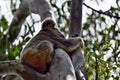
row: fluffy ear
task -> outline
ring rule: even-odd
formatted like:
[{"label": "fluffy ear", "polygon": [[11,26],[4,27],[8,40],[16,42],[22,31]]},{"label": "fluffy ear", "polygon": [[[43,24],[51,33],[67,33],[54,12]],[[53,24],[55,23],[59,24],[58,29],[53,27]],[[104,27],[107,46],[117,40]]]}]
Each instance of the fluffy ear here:
[{"label": "fluffy ear", "polygon": [[42,29],[54,28],[55,26],[55,21],[51,18],[46,18],[42,23]]}]

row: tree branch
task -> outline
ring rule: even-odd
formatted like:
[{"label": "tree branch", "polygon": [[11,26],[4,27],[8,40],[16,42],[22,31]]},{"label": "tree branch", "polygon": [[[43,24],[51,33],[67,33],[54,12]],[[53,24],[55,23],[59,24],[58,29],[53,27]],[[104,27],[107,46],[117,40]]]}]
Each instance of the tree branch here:
[{"label": "tree branch", "polygon": [[16,75],[20,77],[22,78],[20,79],[29,80],[76,80],[75,74],[75,70],[74,69],[70,58],[66,52],[64,50],[60,49],[56,49],[55,52],[54,58],[51,65],[50,70],[49,72],[45,74],[41,74],[30,68],[26,66],[21,64],[19,60],[9,61],[1,61],[0,64],[0,75],[8,74],[12,75]]},{"label": "tree branch", "polygon": [[38,80],[46,80],[46,75],[41,74],[31,69],[26,66],[21,64],[19,60],[16,60],[12,61],[1,61],[0,64],[0,75],[9,74],[9,75],[13,74],[18,76],[18,74],[20,78],[20,76],[25,80],[35,80],[33,79]]},{"label": "tree branch", "polygon": [[111,17],[118,19],[120,19],[120,17],[119,16],[115,16],[110,13],[107,11],[105,12],[97,10],[91,7],[84,3],[83,3],[86,7],[100,14],[101,14]]},{"label": "tree branch", "polygon": [[53,61],[51,66],[50,69],[51,76],[51,80],[76,80],[75,71],[73,65],[69,56],[64,50],[60,49],[56,49],[55,51],[55,55],[53,59],[55,61]]},{"label": "tree branch", "polygon": [[[71,0],[71,10],[70,19],[71,17],[70,22],[69,33],[69,37],[72,37],[76,35],[77,33],[77,36],[80,36],[82,24],[82,8],[83,0]],[[75,67],[76,76],[77,80],[82,80],[82,78],[79,74],[79,72],[80,68],[84,67],[84,57],[81,51],[81,47],[79,47],[79,48],[72,52],[72,54],[75,54],[73,55],[72,55],[71,59],[73,63],[74,69]]]},{"label": "tree branch", "polygon": [[81,30],[82,18],[82,8],[83,0],[71,0],[71,8],[70,21],[69,35],[70,37],[73,36],[75,34],[81,35],[80,34]]}]

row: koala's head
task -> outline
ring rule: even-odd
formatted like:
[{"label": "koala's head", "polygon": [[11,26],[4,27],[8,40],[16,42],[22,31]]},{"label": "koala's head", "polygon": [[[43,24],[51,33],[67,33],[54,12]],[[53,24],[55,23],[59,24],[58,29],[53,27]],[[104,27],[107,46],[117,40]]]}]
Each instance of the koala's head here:
[{"label": "koala's head", "polygon": [[42,30],[45,29],[54,28],[55,26],[55,21],[51,18],[46,18],[42,23]]}]

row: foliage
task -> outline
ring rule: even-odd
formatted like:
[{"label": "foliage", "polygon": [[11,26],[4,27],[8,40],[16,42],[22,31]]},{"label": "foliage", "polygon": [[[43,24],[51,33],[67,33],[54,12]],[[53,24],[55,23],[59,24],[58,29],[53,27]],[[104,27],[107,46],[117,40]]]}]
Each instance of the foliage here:
[{"label": "foliage", "polygon": [[[120,25],[119,27],[120,21],[120,7],[119,9],[120,3],[119,5],[120,1],[118,0],[116,0],[116,7],[112,6],[106,11],[98,10],[91,7],[85,3],[84,2],[84,7],[85,7],[91,11],[87,13],[82,13],[87,15],[86,20],[87,21],[83,23],[82,31],[81,35],[85,42],[85,48],[84,46],[83,51],[85,58],[85,77],[89,79],[87,80],[108,80],[112,78],[114,80],[119,80],[120,78],[120,37],[119,39],[120,33]],[[10,43],[7,39],[6,35],[5,35],[7,27],[8,27],[8,22],[4,15],[8,15],[6,14],[0,14],[1,18],[0,19],[0,60],[13,60],[19,58],[20,51],[21,51],[23,47],[28,41],[31,37],[30,37],[35,31],[34,27],[31,27],[36,23],[34,22],[33,21],[31,26],[27,21],[24,25],[24,35],[20,36],[19,40],[13,43]],[[60,30],[66,35],[67,35],[69,23],[70,5],[70,1],[68,0],[65,1],[60,5],[59,6],[56,4],[58,0],[50,0],[51,3],[54,9],[54,12],[58,22]],[[16,9],[16,4],[17,0],[15,2],[11,0],[11,10],[13,13]],[[95,0],[96,4],[98,4],[105,0]]]}]

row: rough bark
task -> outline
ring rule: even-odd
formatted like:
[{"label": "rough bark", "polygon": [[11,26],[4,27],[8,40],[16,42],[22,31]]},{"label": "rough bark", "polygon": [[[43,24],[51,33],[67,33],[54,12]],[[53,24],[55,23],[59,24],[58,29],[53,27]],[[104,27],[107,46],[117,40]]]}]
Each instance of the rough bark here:
[{"label": "rough bark", "polygon": [[55,49],[55,55],[53,60],[54,60],[52,65],[50,69],[51,76],[51,80],[76,80],[75,74],[75,70],[74,69],[70,58],[68,54],[67,56],[67,53],[61,49],[57,49],[56,51]]},{"label": "rough bark", "polygon": [[71,0],[71,8],[70,21],[69,35],[70,37],[73,36],[75,34],[76,34],[80,35],[82,22],[82,8],[83,0]]},{"label": "rough bark", "polygon": [[[82,24],[82,10],[83,0],[71,0],[71,7],[70,22],[69,33],[69,37],[75,36],[77,33],[77,36],[80,36],[81,32]],[[74,66],[76,74],[77,80],[82,80],[81,76],[80,75],[79,70],[83,68],[81,67],[84,67],[84,57],[81,51],[81,47],[80,47],[71,54],[75,54],[72,56],[73,67]]]}]

